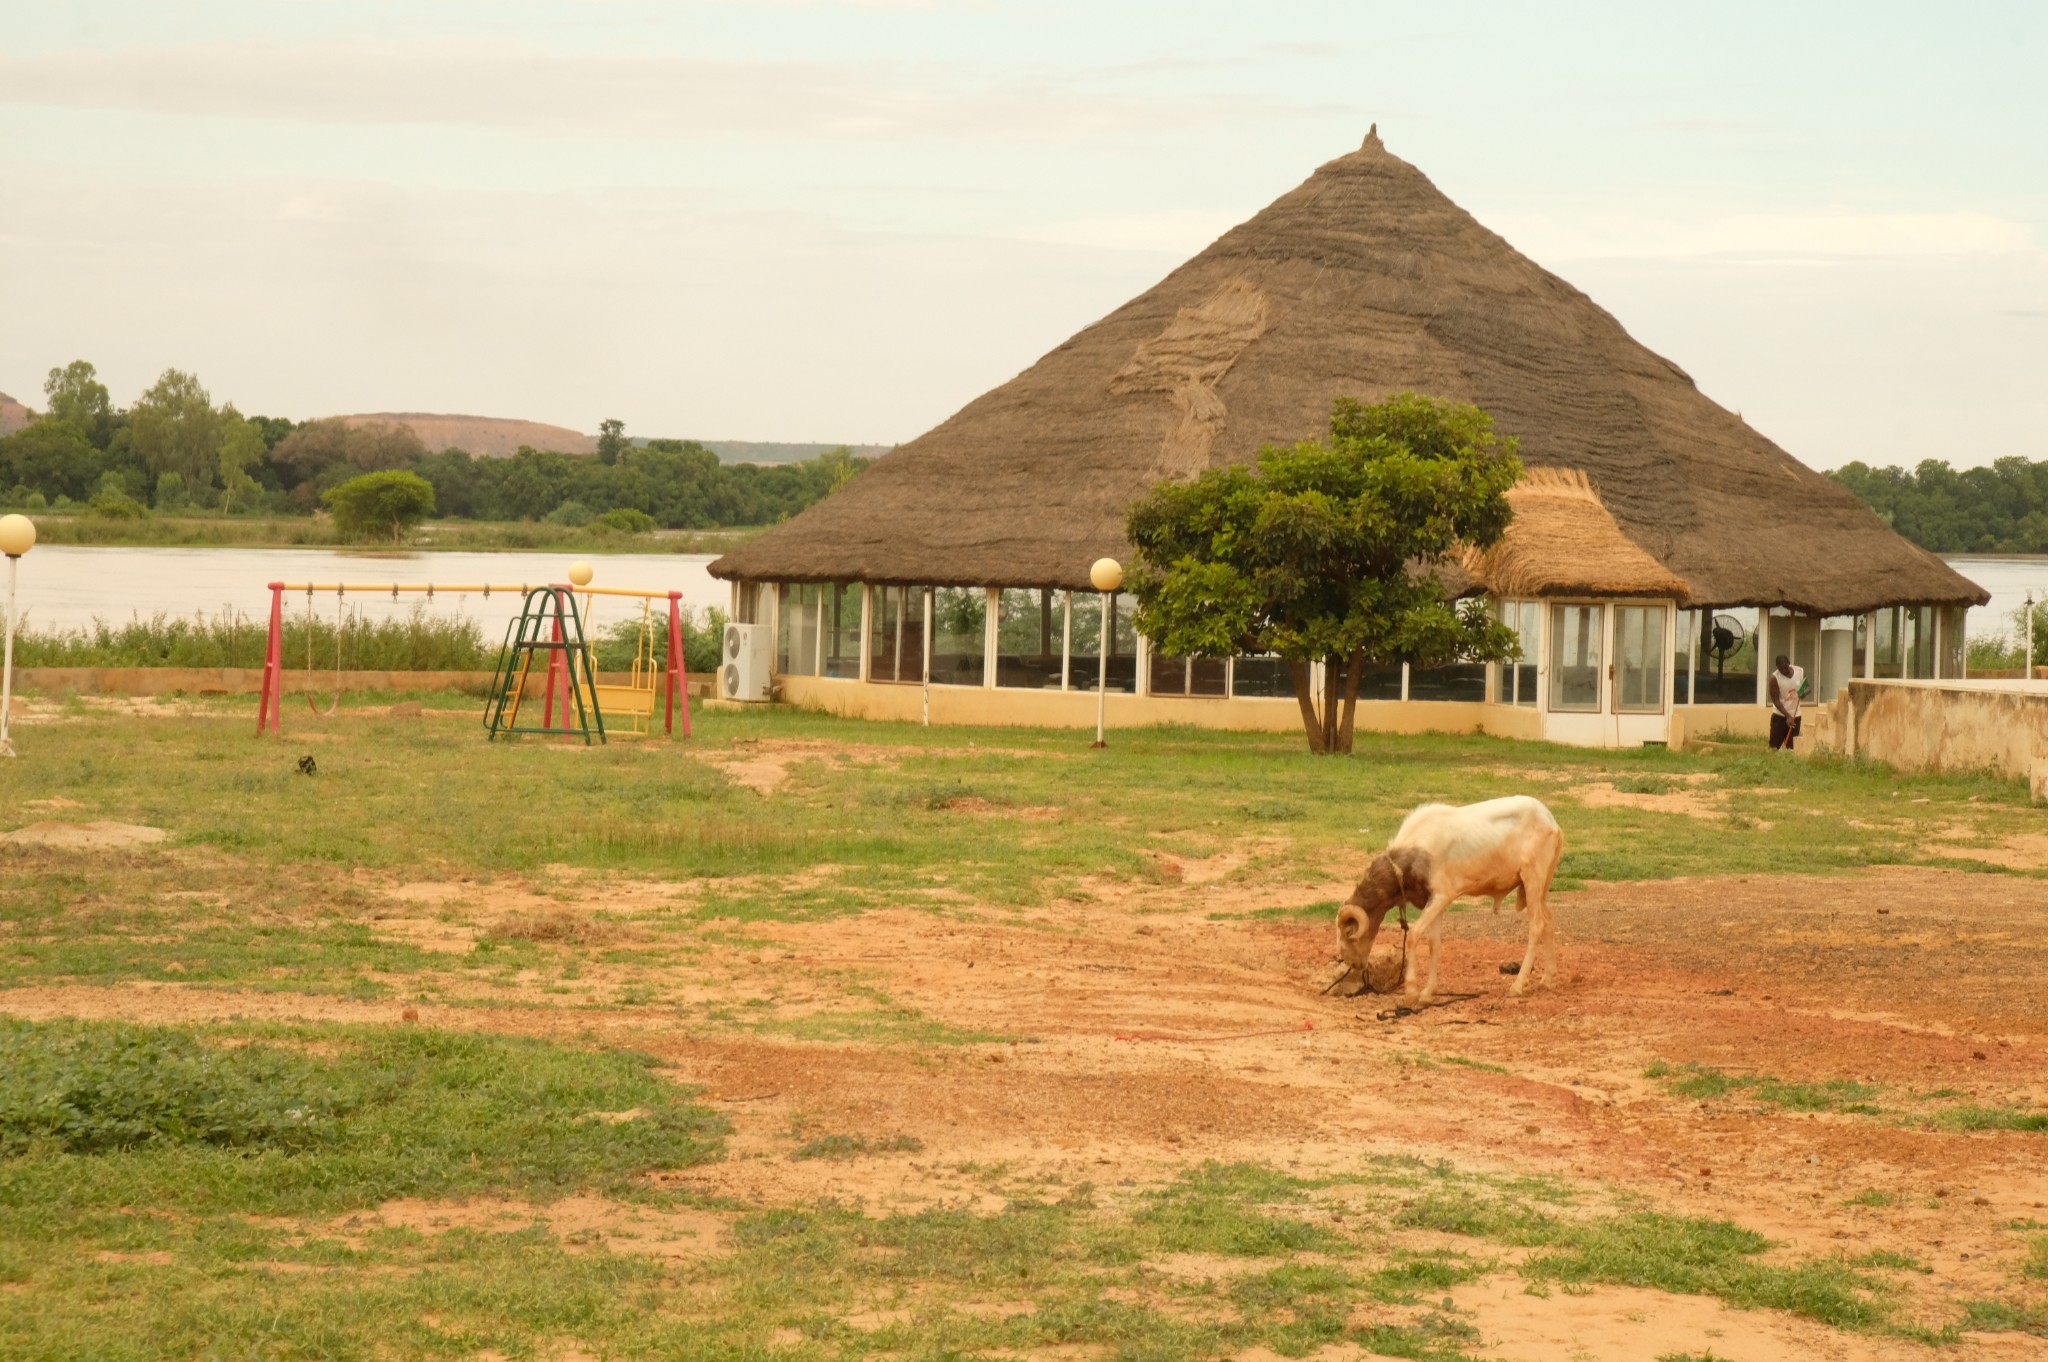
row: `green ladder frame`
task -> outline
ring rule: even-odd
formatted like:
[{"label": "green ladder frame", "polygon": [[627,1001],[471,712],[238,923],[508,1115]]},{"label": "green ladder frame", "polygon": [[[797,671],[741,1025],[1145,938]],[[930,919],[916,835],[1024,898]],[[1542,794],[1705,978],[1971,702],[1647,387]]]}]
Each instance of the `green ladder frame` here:
[{"label": "green ladder frame", "polygon": [[[484,718],[490,742],[502,734],[528,733],[558,736],[582,736],[586,745],[609,742],[595,691],[596,680],[573,588],[564,585],[530,588],[518,616],[508,623],[505,641],[495,664],[491,695]],[[548,655],[542,726],[522,725],[518,722],[524,693],[536,654]],[[554,726],[553,707],[558,686],[563,690],[561,727]],[[572,703],[575,722],[571,724]]]}]

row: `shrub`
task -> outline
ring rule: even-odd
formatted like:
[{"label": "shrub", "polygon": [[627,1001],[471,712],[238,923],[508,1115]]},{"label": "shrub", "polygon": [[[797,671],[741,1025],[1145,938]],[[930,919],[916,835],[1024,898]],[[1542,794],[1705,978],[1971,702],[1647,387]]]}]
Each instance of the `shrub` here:
[{"label": "shrub", "polygon": [[631,507],[622,507],[607,512],[595,519],[593,526],[628,534],[642,534],[650,532],[656,527],[656,520],[650,515]]},{"label": "shrub", "polygon": [[95,493],[88,504],[88,514],[105,519],[116,520],[145,520],[150,514],[149,510],[138,501],[122,492],[110,489],[105,489]]},{"label": "shrub", "polygon": [[575,528],[579,528],[590,524],[595,517],[595,513],[580,500],[568,499],[560,503],[544,518],[548,523]]},{"label": "shrub", "polygon": [[393,544],[401,541],[405,532],[433,514],[435,506],[434,486],[418,475],[405,471],[389,470],[364,474],[330,489],[322,498],[332,508],[338,532],[345,538],[358,539],[388,536]]}]

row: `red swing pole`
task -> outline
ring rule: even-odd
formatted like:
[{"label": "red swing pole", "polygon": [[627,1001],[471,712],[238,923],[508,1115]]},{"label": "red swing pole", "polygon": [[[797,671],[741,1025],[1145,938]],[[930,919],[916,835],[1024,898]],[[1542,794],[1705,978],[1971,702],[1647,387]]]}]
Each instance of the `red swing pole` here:
[{"label": "red swing pole", "polygon": [[[558,678],[565,651],[562,646],[550,650],[548,671],[546,676],[543,727],[544,731],[552,728]],[[560,595],[555,589],[549,588],[555,608],[551,639],[559,646],[566,642],[560,605]],[[565,729],[568,723],[566,696],[563,704]]]},{"label": "red swing pole", "polygon": [[273,734],[281,732],[280,724],[282,705],[281,676],[282,596],[284,586],[280,581],[268,584],[272,597],[257,733],[261,737],[267,720]]},{"label": "red swing pole", "polygon": [[682,693],[683,731],[686,738],[691,735],[691,720],[687,690],[687,676],[680,606],[681,592],[671,591],[669,595],[669,629],[668,634],[665,730],[672,734],[678,688]]}]

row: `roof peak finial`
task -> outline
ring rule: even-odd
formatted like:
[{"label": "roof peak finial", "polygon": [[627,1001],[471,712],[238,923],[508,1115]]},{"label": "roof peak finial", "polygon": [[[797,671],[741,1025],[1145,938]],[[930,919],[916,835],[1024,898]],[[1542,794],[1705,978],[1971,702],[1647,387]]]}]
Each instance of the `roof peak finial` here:
[{"label": "roof peak finial", "polygon": [[1375,120],[1370,126],[1367,134],[1361,146],[1361,150],[1383,149],[1383,144],[1377,132],[1377,124]]}]

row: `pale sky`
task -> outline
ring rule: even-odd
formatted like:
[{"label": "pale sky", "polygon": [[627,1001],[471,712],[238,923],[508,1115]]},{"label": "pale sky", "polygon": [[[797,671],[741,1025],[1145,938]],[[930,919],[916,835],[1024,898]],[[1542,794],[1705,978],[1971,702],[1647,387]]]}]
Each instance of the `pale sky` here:
[{"label": "pale sky", "polygon": [[526,417],[589,431],[613,415],[639,435],[890,443],[912,438],[1141,290],[1379,125],[1387,146],[1537,261],[1585,290],[1720,400],[1813,466],[2048,455],[2048,5],[2026,3],[1584,3],[950,0],[480,0],[0,1],[0,389],[37,406],[49,367],[90,358],[124,405],[168,365],[197,371],[217,399],[272,415],[416,409]]}]

